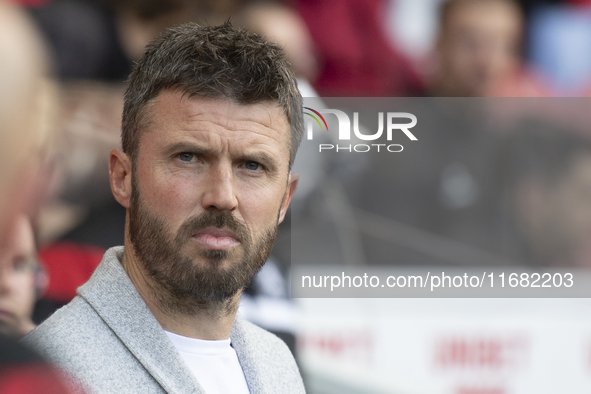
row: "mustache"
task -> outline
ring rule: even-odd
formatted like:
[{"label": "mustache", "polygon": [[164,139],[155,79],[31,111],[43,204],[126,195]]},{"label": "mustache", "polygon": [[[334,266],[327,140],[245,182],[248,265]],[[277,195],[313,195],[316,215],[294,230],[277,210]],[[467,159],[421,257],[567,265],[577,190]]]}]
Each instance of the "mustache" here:
[{"label": "mustache", "polygon": [[239,220],[231,213],[227,211],[206,211],[201,214],[187,219],[181,226],[178,231],[176,239],[179,243],[191,237],[200,230],[210,227],[227,229],[231,231],[239,242],[244,243],[250,243],[250,233],[246,224]]}]

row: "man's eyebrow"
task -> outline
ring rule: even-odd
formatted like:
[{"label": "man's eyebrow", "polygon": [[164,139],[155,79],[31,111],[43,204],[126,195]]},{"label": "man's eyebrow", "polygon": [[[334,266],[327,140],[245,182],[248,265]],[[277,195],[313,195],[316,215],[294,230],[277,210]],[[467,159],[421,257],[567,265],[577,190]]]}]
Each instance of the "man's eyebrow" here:
[{"label": "man's eyebrow", "polygon": [[212,149],[206,148],[196,144],[185,142],[176,142],[165,147],[164,150],[167,155],[175,153],[186,152],[201,154],[210,154],[214,152]]},{"label": "man's eyebrow", "polygon": [[[214,154],[215,150],[191,143],[187,142],[176,142],[165,147],[164,151],[166,155],[170,155],[182,152],[189,152],[203,155]],[[253,152],[251,153],[245,153],[238,159],[244,160],[255,161],[265,165],[269,170],[273,171],[277,170],[278,166],[277,160],[270,155],[264,152]]]}]

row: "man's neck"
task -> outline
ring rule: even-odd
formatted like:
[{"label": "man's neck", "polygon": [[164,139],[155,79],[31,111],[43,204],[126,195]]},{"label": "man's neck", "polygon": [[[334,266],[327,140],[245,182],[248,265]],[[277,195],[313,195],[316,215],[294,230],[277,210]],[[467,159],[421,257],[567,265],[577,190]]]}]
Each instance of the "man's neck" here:
[{"label": "man's neck", "polygon": [[135,254],[131,245],[126,243],[122,263],[123,267],[142,298],[156,319],[164,330],[183,336],[207,340],[216,340],[229,338],[232,326],[236,315],[241,292],[237,293],[232,298],[220,303],[201,304],[197,307],[190,308],[185,312],[175,311],[165,306],[168,293],[152,280],[143,268],[143,264]]}]

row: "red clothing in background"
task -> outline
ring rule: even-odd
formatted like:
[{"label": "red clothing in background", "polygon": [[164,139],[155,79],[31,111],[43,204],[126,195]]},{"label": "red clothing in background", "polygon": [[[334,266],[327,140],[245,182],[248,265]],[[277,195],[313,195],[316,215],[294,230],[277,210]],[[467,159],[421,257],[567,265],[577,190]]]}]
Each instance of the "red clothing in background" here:
[{"label": "red clothing in background", "polygon": [[408,96],[423,95],[423,86],[418,76],[412,68],[410,62],[392,47],[383,32],[381,18],[384,13],[385,2],[381,0],[296,0],[296,7],[307,25],[317,48],[320,66],[320,74],[314,85],[319,94],[326,97],[335,96]]},{"label": "red clothing in background", "polygon": [[49,283],[43,298],[66,304],[76,296],[76,289],[88,280],[102,259],[105,250],[96,246],[86,245],[81,245],[68,242],[59,242],[44,248],[40,252],[40,259],[44,264],[48,272],[49,278]]},{"label": "red clothing in background", "polygon": [[34,393],[53,394],[66,394],[70,392],[65,385],[60,379],[58,372],[49,366],[44,364],[16,364],[16,365],[0,367],[0,393],[5,394],[30,394]]}]

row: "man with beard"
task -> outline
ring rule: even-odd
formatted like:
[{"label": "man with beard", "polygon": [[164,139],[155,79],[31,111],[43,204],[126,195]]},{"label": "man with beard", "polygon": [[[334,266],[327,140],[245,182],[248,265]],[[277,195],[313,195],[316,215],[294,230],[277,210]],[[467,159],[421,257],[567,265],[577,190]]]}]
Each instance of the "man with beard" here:
[{"label": "man with beard", "polygon": [[143,58],[136,64],[128,82],[122,124],[122,150],[112,150],[109,165],[111,188],[115,199],[127,209],[124,247],[110,248],[90,280],[78,290],[78,296],[26,337],[25,341],[65,368],[88,390],[105,393],[304,393],[303,383],[293,358],[281,340],[241,319],[236,313],[241,292],[269,257],[278,225],[283,219],[297,184],[297,177],[289,172],[303,132],[302,105],[295,78],[279,48],[227,23],[216,27],[200,27],[192,23],[168,30],[148,46]]}]

